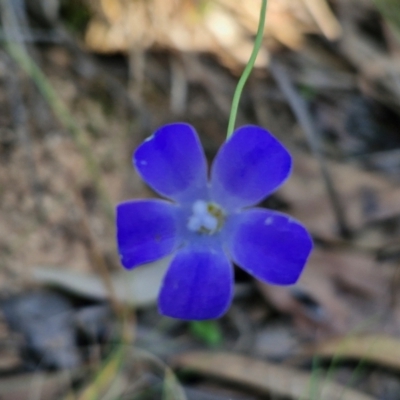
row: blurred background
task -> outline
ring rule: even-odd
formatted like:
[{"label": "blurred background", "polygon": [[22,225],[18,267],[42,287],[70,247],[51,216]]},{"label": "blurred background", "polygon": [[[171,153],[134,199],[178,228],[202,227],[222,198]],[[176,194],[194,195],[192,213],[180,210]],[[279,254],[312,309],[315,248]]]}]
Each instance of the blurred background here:
[{"label": "blurred background", "polygon": [[236,269],[234,305],[221,320],[189,323],[159,316],[156,304],[159,286],[167,264],[163,260],[127,273],[119,263],[115,240],[114,208],[119,201],[157,196],[139,179],[131,163],[132,151],[160,125],[175,121],[191,122],[199,133],[210,163],[225,138],[232,96],[253,46],[262,1],[256,0],[0,0],[0,399],[101,399],[230,400],[287,399],[337,400],[400,399],[400,302],[399,298],[400,214],[400,0],[269,0],[263,45],[241,100],[237,124],[258,124],[273,132],[291,151],[295,166],[290,181],[259,206],[286,212],[306,224],[317,244],[299,284],[289,287],[267,286]]}]

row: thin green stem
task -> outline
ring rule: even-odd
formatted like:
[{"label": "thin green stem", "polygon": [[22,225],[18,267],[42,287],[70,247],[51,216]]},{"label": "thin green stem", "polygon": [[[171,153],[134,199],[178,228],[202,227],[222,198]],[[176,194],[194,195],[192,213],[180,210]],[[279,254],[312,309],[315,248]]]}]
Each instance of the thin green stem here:
[{"label": "thin green stem", "polygon": [[227,140],[232,135],[235,127],[236,118],[240,100],[243,89],[246,82],[253,68],[259,51],[261,46],[263,37],[266,15],[267,4],[267,0],[262,0],[259,22],[258,28],[252,53],[248,62],[240,78],[234,93],[231,109],[228,125],[227,136]]},{"label": "thin green stem", "polygon": [[83,156],[89,171],[93,179],[98,191],[105,210],[110,219],[114,220],[114,212],[112,204],[104,185],[100,169],[98,163],[92,153],[89,141],[85,133],[74,120],[67,107],[66,107],[49,81],[38,66],[19,43],[8,41],[6,44],[6,49],[10,55],[15,61],[35,83],[50,107],[66,129],[69,131],[73,140]]}]

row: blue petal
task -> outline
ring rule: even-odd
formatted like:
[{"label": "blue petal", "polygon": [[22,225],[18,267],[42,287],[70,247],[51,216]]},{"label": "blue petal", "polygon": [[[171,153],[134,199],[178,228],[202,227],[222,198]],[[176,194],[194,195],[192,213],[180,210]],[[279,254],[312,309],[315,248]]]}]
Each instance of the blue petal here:
[{"label": "blue petal", "polygon": [[226,312],[232,300],[233,286],[233,267],[222,250],[218,248],[195,248],[187,247],[178,252],[171,265],[164,279],[159,298],[159,305],[160,313],[171,317],[188,320],[200,320],[217,318]]},{"label": "blue petal", "polygon": [[176,123],[162,126],[155,133],[139,146],[134,155],[133,162],[144,181],[157,192],[163,196],[176,200],[183,203],[190,202],[200,198],[206,198],[207,190],[207,166],[205,156],[196,132],[193,127],[188,124],[182,123]]},{"label": "blue petal", "polygon": [[291,169],[291,156],[281,143],[267,131],[257,126],[244,126],[236,131],[231,138],[221,147],[212,166],[211,179],[211,196],[214,201],[220,204],[227,210],[232,210],[256,204],[269,194],[276,190],[289,176]]},{"label": "blue petal", "polygon": [[140,200],[136,201],[129,201],[122,203],[117,206],[116,222],[117,230],[117,241],[121,262],[125,268],[129,269],[142,264],[154,261],[171,253],[181,244],[182,240],[179,233],[181,224],[180,217],[181,216],[178,207],[166,201],[160,200]]},{"label": "blue petal", "polygon": [[285,214],[267,210],[255,208],[228,217],[223,231],[224,239],[230,254],[236,264],[253,276],[268,283],[280,285],[290,285],[297,281],[304,267],[313,245],[311,237],[303,225]]}]

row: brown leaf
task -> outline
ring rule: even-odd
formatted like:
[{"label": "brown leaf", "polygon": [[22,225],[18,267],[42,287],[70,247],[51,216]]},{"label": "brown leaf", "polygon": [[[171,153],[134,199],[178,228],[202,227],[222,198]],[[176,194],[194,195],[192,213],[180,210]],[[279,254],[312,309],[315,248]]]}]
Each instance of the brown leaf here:
[{"label": "brown leaf", "polygon": [[42,400],[51,400],[59,397],[59,394],[66,390],[71,384],[71,379],[72,372],[65,371],[51,374],[41,373],[36,373],[20,375],[14,377],[2,378],[0,381],[0,391],[2,400],[24,400],[32,398],[39,398]]},{"label": "brown leaf", "polygon": [[[150,306],[156,303],[159,290],[163,278],[171,260],[170,256],[163,259],[150,263],[144,265],[131,271],[121,270],[110,275],[111,283],[118,301],[125,305],[138,307],[139,308]],[[54,287],[60,288],[64,290],[85,298],[97,300],[106,300],[109,294],[101,278],[96,274],[83,274],[65,269],[42,267],[36,267],[33,271],[33,277],[35,281]]]},{"label": "brown leaf", "polygon": [[[85,37],[86,44],[93,51],[104,53],[117,52],[129,52],[134,44],[144,48],[156,45],[182,51],[201,51],[210,52],[221,56],[225,52],[239,65],[244,65],[247,61],[253,46],[252,36],[256,34],[261,2],[257,0],[250,1],[244,0],[234,2],[223,0],[208,2],[206,7],[200,7],[195,0],[155,0],[150,3],[143,1],[131,1],[104,0],[97,2],[85,0],[92,13],[92,17],[89,21]],[[315,1],[308,0],[308,4],[284,0],[273,0],[269,2],[265,35],[289,47],[298,49],[302,45],[305,33],[321,32],[331,39],[339,36],[340,28],[338,22],[324,1],[318,0],[318,6]]]},{"label": "brown leaf", "polygon": [[315,249],[308,262],[305,271],[296,285],[289,287],[281,287],[260,283],[258,285],[263,295],[280,311],[292,316],[296,325],[314,336],[317,326],[320,333],[345,332],[360,325],[374,313],[384,315],[388,308],[390,291],[389,290],[392,273],[390,264],[378,264],[369,256],[348,251],[338,251]]},{"label": "brown leaf", "polygon": [[[208,376],[242,385],[265,394],[271,394],[298,399],[310,399],[315,397],[310,395],[310,387],[312,380],[312,375],[295,369],[273,364],[267,362],[233,354],[225,353],[192,352],[179,355],[174,361],[176,367],[183,368]],[[318,398],[326,400],[372,400],[372,397],[353,390],[332,382],[316,382],[313,388],[313,393],[318,392]]]},{"label": "brown leaf", "polygon": [[363,336],[357,335],[349,335],[349,336],[337,338],[325,341],[312,348],[307,351],[311,354],[326,357],[339,357],[343,359],[354,359],[364,361],[382,366],[400,370],[400,339],[384,335],[367,335]]},{"label": "brown leaf", "polygon": [[[354,232],[362,234],[361,230],[372,222],[382,219],[400,215],[400,189],[391,182],[380,175],[365,171],[349,164],[328,161],[327,164],[339,195],[350,229]],[[278,192],[291,206],[290,213],[299,220],[304,222],[314,235],[327,240],[334,240],[338,238],[338,233],[335,219],[329,198],[323,182],[317,161],[312,157],[302,154],[297,151],[294,160],[294,168],[292,176],[284,186]],[[366,209],[366,192],[374,197],[374,208]],[[377,236],[373,245],[376,249],[384,243],[385,238]]]}]

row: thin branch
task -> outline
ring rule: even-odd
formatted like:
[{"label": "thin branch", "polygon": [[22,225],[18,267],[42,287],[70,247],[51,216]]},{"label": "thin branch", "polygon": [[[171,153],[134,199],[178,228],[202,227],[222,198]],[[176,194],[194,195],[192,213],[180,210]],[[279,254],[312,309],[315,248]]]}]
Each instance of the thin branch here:
[{"label": "thin branch", "polygon": [[276,59],[271,59],[269,67],[272,74],[277,83],[288,102],[292,110],[303,129],[312,152],[319,165],[321,173],[331,204],[336,220],[340,235],[343,237],[349,237],[351,232],[348,226],[345,211],[342,205],[331,175],[328,168],[322,151],[320,146],[319,139],[320,135],[310,115],[305,102],[298,93],[285,70]]}]

